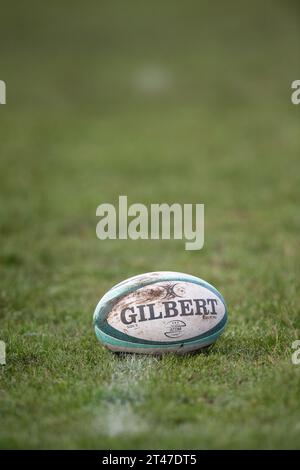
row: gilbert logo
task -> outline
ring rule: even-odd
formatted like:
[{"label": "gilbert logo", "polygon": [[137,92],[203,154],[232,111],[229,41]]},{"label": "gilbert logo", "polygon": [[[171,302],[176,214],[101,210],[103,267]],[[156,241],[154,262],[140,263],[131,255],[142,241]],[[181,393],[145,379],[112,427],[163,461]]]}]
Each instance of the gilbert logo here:
[{"label": "gilbert logo", "polygon": [[291,96],[291,100],[294,105],[299,105],[300,103],[300,80],[296,80],[292,82],[291,88],[295,90],[292,94]]},{"label": "gilbert logo", "polygon": [[[164,301],[158,304],[154,303],[143,304],[129,307],[128,305],[122,309],[120,313],[120,318],[123,324],[127,325],[164,318],[183,317],[196,315],[200,315],[204,318],[212,318],[218,314],[216,308],[218,304],[218,300],[213,298],[198,298],[196,299],[184,299],[176,301]],[[175,325],[178,327],[179,323]]]},{"label": "gilbert logo", "polygon": [[0,104],[6,104],[6,85],[4,81],[0,80]]}]

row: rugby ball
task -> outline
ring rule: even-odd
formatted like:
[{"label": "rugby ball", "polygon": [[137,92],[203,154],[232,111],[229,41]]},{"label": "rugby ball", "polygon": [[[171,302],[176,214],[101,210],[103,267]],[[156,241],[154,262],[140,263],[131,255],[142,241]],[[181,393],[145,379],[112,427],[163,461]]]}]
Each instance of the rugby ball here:
[{"label": "rugby ball", "polygon": [[207,346],[215,342],[224,330],[227,320],[227,309],[224,299],[217,289],[202,279],[187,274],[175,272],[152,272],[130,278],[114,286],[101,298],[94,312],[94,326],[96,335],[99,341],[113,351],[122,352],[157,354],[168,352],[190,352]]}]

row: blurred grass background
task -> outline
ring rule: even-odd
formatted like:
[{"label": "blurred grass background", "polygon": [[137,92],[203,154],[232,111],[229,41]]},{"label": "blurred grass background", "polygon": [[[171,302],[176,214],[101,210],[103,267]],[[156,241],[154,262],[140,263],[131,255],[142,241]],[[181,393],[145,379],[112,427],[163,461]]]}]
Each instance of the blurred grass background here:
[{"label": "blurred grass background", "polygon": [[[299,77],[300,8],[298,1],[168,1],[148,3],[143,1],[25,2],[0,1],[0,78],[7,84],[7,105],[0,107],[0,280],[0,338],[7,342],[7,365],[0,370],[1,447],[167,448],[300,447],[299,400],[299,368],[291,364],[291,342],[299,336],[299,199],[300,171],[299,107],[291,105],[291,82]],[[91,325],[92,312],[100,296],[115,283],[137,273],[155,270],[175,270],[197,275],[216,285],[229,304],[230,325],[212,352],[186,358],[167,357],[160,361],[149,358],[119,359],[97,344]],[[117,203],[119,194],[128,194],[128,203],[205,203],[205,247],[199,252],[186,252],[183,241],[99,241],[96,237],[96,207],[103,202]]]}]

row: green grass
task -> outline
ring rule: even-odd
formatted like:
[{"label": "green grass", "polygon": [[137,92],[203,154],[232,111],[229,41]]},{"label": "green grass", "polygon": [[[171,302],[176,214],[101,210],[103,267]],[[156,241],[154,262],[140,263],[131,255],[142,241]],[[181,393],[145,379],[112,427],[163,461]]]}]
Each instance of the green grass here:
[{"label": "green grass", "polygon": [[[7,365],[0,368],[0,447],[7,448],[300,448],[300,367],[291,363],[291,342],[300,337],[299,286],[300,107],[290,104],[290,82],[300,78],[298,5],[297,1],[237,2],[167,2],[85,2],[39,2],[1,2],[0,55],[0,78],[7,83],[7,105],[0,107],[0,235],[0,339],[7,342]],[[229,327],[213,348],[197,355],[177,357],[114,356],[97,342],[92,327],[92,313],[99,298],[114,284],[130,276],[153,270],[176,270],[200,276],[215,285],[225,297],[229,308]],[[184,241],[99,241],[96,237],[96,207],[103,202],[117,203],[119,194],[127,194],[130,202],[205,203],[205,246],[200,252],[184,251]],[[147,67],[153,67],[167,79],[161,90],[145,90],[138,83]]]}]

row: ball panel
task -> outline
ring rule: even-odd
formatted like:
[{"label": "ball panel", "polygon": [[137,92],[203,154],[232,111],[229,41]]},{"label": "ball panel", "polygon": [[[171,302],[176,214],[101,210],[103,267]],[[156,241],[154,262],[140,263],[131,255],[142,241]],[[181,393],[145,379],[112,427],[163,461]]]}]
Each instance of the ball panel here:
[{"label": "ball panel", "polygon": [[164,345],[139,343],[119,340],[104,333],[95,326],[95,330],[98,340],[111,350],[121,352],[146,353],[152,353],[161,354],[169,352],[188,352],[202,349],[214,343],[225,329],[225,326],[216,333],[206,337],[201,340],[195,340],[188,342],[178,342]]}]

